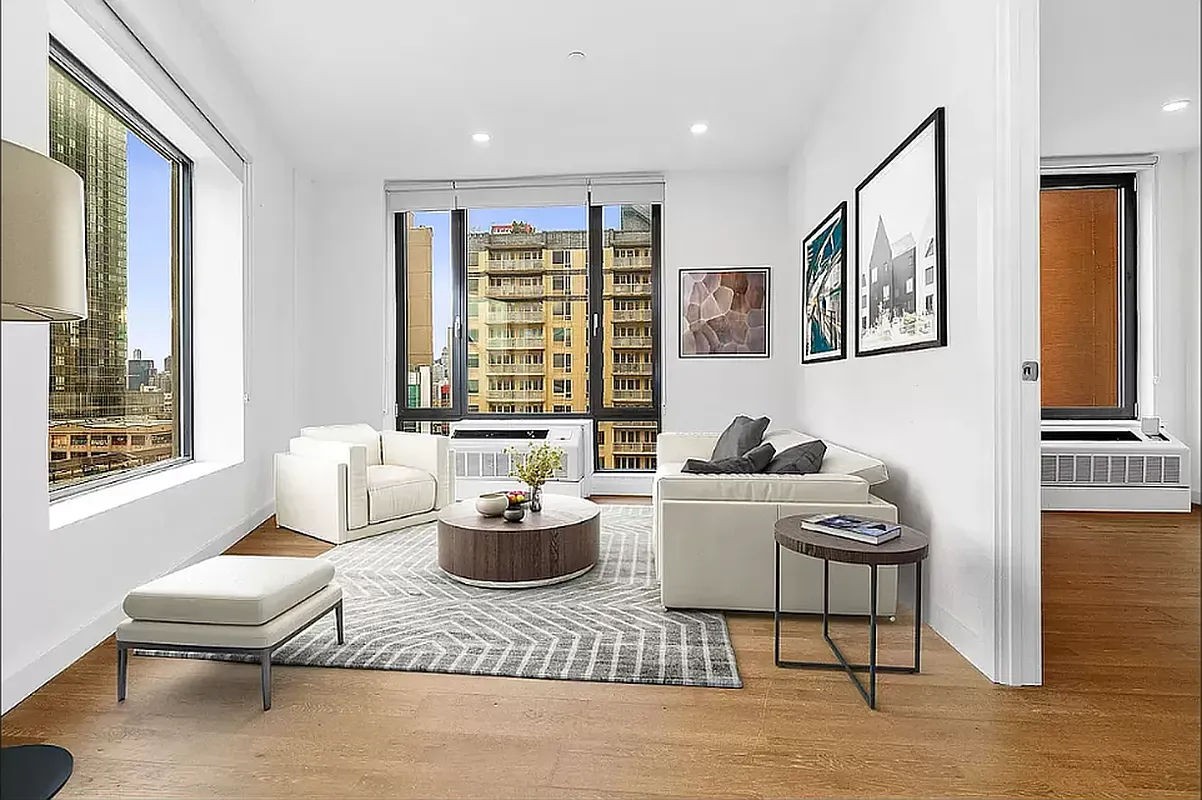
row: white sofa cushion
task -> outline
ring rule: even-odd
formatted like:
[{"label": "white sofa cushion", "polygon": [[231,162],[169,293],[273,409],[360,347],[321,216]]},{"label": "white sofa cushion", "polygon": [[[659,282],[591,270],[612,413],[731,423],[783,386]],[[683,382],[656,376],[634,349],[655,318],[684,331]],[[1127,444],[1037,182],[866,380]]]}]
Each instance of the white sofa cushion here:
[{"label": "white sofa cushion", "polygon": [[367,451],[367,466],[378,465],[382,463],[381,439],[379,432],[369,425],[362,423],[303,427],[301,431],[301,436],[320,440],[333,441],[364,445]]},{"label": "white sofa cushion", "polygon": [[[888,474],[885,464],[878,459],[822,440],[826,443],[826,450],[820,474],[850,475],[862,478],[871,486],[888,481]],[[763,441],[772,444],[777,453],[799,444],[821,438],[791,429],[777,429],[766,432]]]},{"label": "white sofa cushion", "polygon": [[368,518],[370,523],[382,522],[432,510],[435,502],[436,482],[431,474],[418,468],[386,464],[367,467]]},{"label": "white sofa cushion", "polygon": [[164,576],[135,589],[125,597],[123,609],[128,616],[136,620],[163,622],[254,626],[266,623],[327,586],[334,577],[334,566],[321,558],[251,556],[217,556]]},{"label": "white sofa cushion", "polygon": [[764,474],[714,475],[680,473],[684,463],[670,462],[658,465],[656,477],[656,495],[659,500],[687,500],[784,503],[799,502],[864,503],[868,497],[868,483],[857,476],[816,473],[807,475],[768,475]]}]

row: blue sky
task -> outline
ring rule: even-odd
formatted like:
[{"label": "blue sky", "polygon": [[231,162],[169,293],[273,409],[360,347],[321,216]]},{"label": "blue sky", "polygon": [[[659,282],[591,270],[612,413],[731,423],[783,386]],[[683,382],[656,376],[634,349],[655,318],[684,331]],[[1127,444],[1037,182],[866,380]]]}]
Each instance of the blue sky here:
[{"label": "blue sky", "polygon": [[168,161],[130,131],[127,135],[127,245],[128,267],[127,348],[131,358],[134,349],[141,349],[143,358],[152,359],[161,370],[164,357],[171,353],[171,166]]},{"label": "blue sky", "polygon": [[[445,212],[418,212],[414,214],[414,225],[433,228],[433,288],[434,322],[434,355],[437,359],[446,343],[446,332],[452,321],[452,301],[450,281],[450,214]],[[495,224],[507,224],[516,220],[529,223],[538,231],[553,230],[587,230],[587,208],[583,206],[558,206],[552,207],[503,208],[499,209],[470,209],[467,214],[469,232],[487,231]],[[616,228],[620,226],[620,206],[606,206],[603,210],[603,228]]]}]

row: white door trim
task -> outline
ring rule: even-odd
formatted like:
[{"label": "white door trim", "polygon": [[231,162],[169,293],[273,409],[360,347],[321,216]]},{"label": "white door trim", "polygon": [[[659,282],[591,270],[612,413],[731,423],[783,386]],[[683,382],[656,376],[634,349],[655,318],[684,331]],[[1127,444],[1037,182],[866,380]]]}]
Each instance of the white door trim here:
[{"label": "white door trim", "polygon": [[1039,0],[998,0],[996,65],[997,125],[994,225],[996,350],[995,355],[995,533],[995,681],[1009,685],[1039,685],[1042,681],[1042,662],[1039,451],[1040,405],[1039,383],[1020,380],[1021,362],[1039,359]]}]

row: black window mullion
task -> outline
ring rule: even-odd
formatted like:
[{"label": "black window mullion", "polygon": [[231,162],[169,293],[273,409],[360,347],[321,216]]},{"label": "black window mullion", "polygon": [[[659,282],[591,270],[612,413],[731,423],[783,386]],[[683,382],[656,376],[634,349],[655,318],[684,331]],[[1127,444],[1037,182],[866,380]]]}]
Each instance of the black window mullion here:
[{"label": "black window mullion", "polygon": [[588,213],[588,317],[586,324],[588,347],[589,381],[589,395],[588,412],[597,419],[599,412],[604,412],[604,334],[603,327],[605,323],[604,316],[603,233],[603,206],[590,205]]},{"label": "black window mullion", "polygon": [[453,363],[452,410],[457,419],[466,415],[468,404],[468,343],[467,328],[469,323],[468,314],[467,243],[466,209],[456,209],[451,212],[452,258],[452,296],[454,300],[454,316],[452,332]]},{"label": "black window mullion", "polygon": [[[400,431],[403,422],[450,422],[462,418],[466,409],[466,338],[462,324],[453,326],[452,339],[448,343],[453,352],[452,381],[452,403],[450,408],[409,408],[408,403],[408,311],[407,307],[408,257],[408,215],[414,212],[396,212],[393,216],[394,221],[396,306],[396,415],[394,427]],[[450,211],[452,248],[451,272],[452,276],[453,318],[462,323],[466,310],[466,236],[462,211]]]}]

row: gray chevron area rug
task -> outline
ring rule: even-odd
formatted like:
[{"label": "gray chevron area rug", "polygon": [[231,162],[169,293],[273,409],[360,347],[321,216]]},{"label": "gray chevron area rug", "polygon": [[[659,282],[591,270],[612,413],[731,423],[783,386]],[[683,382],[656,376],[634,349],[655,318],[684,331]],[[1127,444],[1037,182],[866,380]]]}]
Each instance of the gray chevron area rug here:
[{"label": "gray chevron area rug", "polygon": [[[529,589],[489,589],[464,585],[446,576],[438,567],[436,522],[341,545],[322,556],[336,565],[336,580],[344,589],[345,645],[337,645],[332,617],[320,620],[274,653],[273,664],[448,673],[554,679],[737,688],[742,687],[724,615],[720,612],[668,611],[661,607],[655,570],[650,507],[603,505],[599,562],[590,572],[567,583]],[[243,660],[235,655],[187,654],[191,657]]]}]

